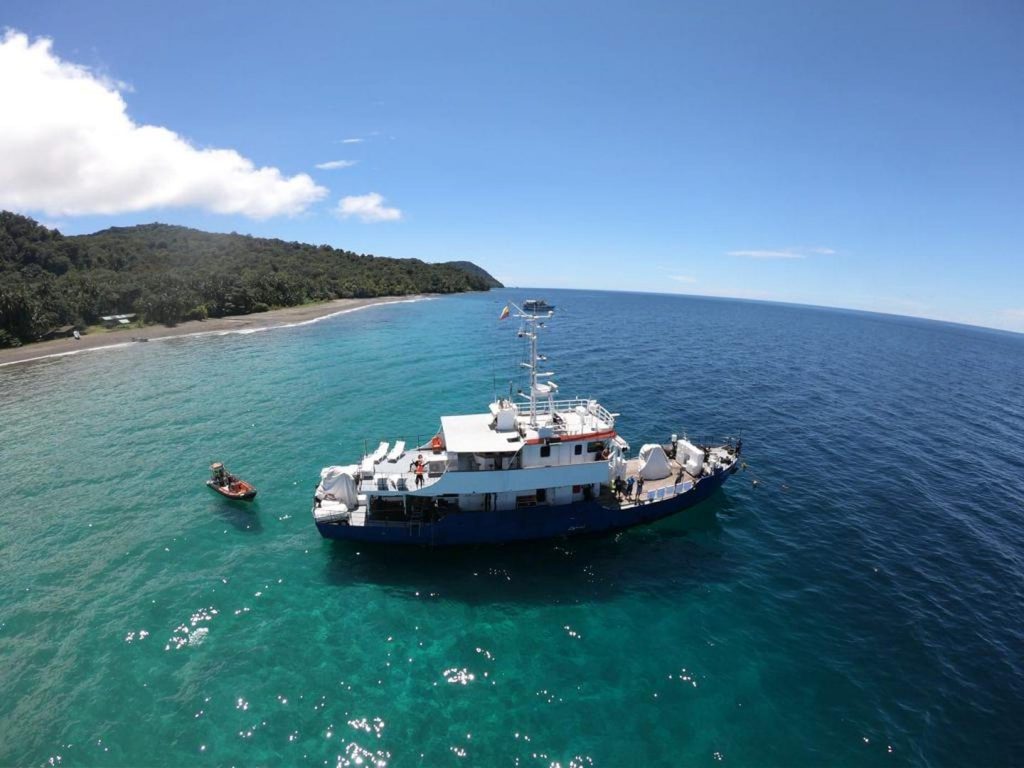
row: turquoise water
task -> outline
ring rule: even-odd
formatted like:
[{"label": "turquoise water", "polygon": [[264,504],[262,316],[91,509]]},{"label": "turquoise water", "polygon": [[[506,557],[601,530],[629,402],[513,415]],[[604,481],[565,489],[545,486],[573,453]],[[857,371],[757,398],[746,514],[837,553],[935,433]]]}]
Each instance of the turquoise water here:
[{"label": "turquoise water", "polygon": [[[661,296],[545,291],[560,310],[544,343],[565,395],[592,394],[621,415],[619,427],[635,447],[673,431],[743,433],[748,468],[703,507],[657,525],[599,539],[463,551],[381,551],[322,541],[307,509],[320,466],[355,460],[365,441],[431,434],[441,414],[480,410],[507,382],[522,349],[498,313],[512,291],[369,308],[309,325],[265,332],[179,339],[0,368],[0,765],[506,765],[510,766],[737,765],[992,765],[1024,762],[1024,522],[1024,337],[926,322],[765,304]],[[261,490],[251,507],[226,503],[201,485],[213,459],[222,459]]]}]

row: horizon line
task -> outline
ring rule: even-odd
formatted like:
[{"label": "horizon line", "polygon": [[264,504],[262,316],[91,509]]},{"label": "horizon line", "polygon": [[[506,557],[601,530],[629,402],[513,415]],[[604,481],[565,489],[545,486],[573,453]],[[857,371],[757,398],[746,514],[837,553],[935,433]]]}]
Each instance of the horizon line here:
[{"label": "horizon line", "polygon": [[490,289],[495,290],[511,289],[518,290],[544,290],[615,293],[678,297],[777,305],[811,309],[818,309],[851,312],[892,318],[909,319],[1013,335],[1024,336],[1024,330],[1015,330],[960,321],[921,315],[904,314],[836,305],[808,303],[775,299],[768,299],[675,292],[594,288],[577,288],[530,286],[512,286],[506,285],[501,289]]},{"label": "horizon line", "polygon": [[[1017,330],[924,315],[905,314],[837,305],[809,303],[776,299],[762,299],[733,296],[720,296],[692,293],[656,291],[606,289],[602,288],[566,288],[534,286],[505,286],[505,288],[581,291],[597,291],[613,293],[629,293],[738,301],[821,309],[839,310],[890,317],[914,319],[970,328],[1024,336],[1024,329]],[[31,214],[9,209],[1,209],[32,220],[41,226],[58,231],[63,237],[77,237],[90,235],[113,229],[160,225],[184,228],[211,234],[240,235],[256,239],[277,240],[284,242],[300,242],[304,244],[315,245],[309,241],[287,241],[280,237],[271,237],[241,233],[236,230],[227,231],[216,229],[200,229],[194,226],[179,224],[172,224],[155,220],[142,224],[110,226],[87,233],[72,235],[65,234],[62,228],[67,226],[67,222],[61,222],[62,226],[49,226]],[[406,258],[417,259],[426,263],[448,263],[446,262],[430,262],[420,257],[384,257],[388,258]],[[343,251],[348,249],[334,245],[329,246]],[[362,255],[380,256],[376,253],[366,253]],[[461,259],[475,264],[471,259]],[[329,245],[327,242],[318,245]]]}]

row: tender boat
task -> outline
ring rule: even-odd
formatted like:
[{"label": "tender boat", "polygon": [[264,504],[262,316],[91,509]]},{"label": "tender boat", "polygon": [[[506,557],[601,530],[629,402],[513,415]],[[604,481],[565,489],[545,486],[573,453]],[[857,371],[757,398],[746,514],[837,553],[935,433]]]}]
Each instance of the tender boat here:
[{"label": "tender boat", "polygon": [[205,482],[208,486],[223,496],[233,500],[249,501],[256,497],[257,489],[249,483],[229,473],[225,466],[220,461],[211,465],[211,478]]},{"label": "tender boat", "polygon": [[324,467],[314,494],[312,513],[318,531],[324,538],[399,544],[453,545],[500,543],[614,531],[668,517],[707,499],[738,469],[741,441],[693,441],[673,434],[667,445],[647,444],[631,459],[629,445],[615,430],[616,416],[592,398],[558,399],[553,374],[538,367],[547,360],[537,352],[537,335],[551,316],[516,308],[521,325],[518,336],[529,340],[529,393],[519,393],[519,402],[506,398],[494,400],[486,413],[442,417],[439,432],[426,442],[397,441],[393,448],[385,441],[354,464]]},{"label": "tender boat", "polygon": [[548,304],[544,299],[528,299],[523,302],[522,307],[522,311],[533,313],[546,313],[554,310],[556,306]]}]

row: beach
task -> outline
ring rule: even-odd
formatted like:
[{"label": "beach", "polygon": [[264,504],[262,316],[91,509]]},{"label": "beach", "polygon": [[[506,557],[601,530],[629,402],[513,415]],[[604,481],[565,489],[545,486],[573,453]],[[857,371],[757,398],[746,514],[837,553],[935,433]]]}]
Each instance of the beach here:
[{"label": "beach", "polygon": [[272,310],[265,312],[186,322],[173,326],[153,325],[141,327],[133,326],[106,332],[84,335],[78,340],[71,337],[33,343],[19,347],[0,349],[0,367],[12,364],[132,343],[134,339],[143,338],[150,340],[200,334],[273,328],[315,321],[332,315],[380,304],[425,299],[428,295],[415,295],[344,299]]}]

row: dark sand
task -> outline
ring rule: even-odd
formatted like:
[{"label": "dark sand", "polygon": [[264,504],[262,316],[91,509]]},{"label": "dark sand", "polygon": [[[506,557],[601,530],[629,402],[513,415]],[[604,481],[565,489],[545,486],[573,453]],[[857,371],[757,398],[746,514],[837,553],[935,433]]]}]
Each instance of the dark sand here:
[{"label": "dark sand", "polygon": [[381,297],[361,299],[340,299],[328,302],[273,310],[266,312],[197,321],[184,322],[172,327],[157,325],[119,329],[106,332],[83,335],[80,340],[65,338],[29,344],[16,348],[0,349],[0,366],[44,358],[75,353],[82,351],[131,343],[133,337],[139,338],[156,339],[194,334],[261,328],[269,328],[292,325],[371,305],[426,298],[422,294],[413,296]]}]

